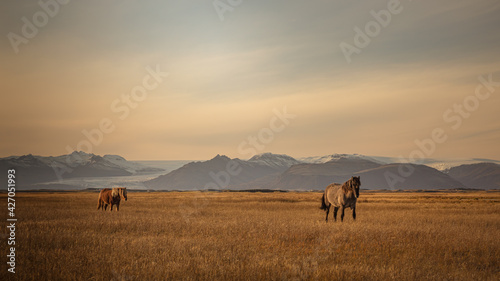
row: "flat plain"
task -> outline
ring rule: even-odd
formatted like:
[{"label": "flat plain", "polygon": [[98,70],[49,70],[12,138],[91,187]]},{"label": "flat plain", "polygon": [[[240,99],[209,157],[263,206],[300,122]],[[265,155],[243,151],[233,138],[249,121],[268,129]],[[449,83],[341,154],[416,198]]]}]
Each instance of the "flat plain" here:
[{"label": "flat plain", "polygon": [[[312,192],[262,193],[228,192],[129,192],[127,202],[122,202],[119,212],[97,211],[97,192],[64,192],[16,193],[16,274],[7,273],[7,229],[3,226],[0,233],[3,262],[0,279],[5,280],[500,280],[500,192],[362,192],[358,200],[357,220],[353,221],[350,210],[346,211],[344,222],[325,221],[325,212],[319,209],[321,193]],[[0,218],[5,224],[7,217],[7,196],[3,192],[0,197],[4,210]]]}]

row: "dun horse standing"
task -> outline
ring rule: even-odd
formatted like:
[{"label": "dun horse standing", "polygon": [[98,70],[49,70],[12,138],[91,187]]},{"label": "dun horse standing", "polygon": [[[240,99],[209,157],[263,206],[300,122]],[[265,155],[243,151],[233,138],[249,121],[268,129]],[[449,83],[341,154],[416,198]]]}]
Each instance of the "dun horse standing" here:
[{"label": "dun horse standing", "polygon": [[120,202],[122,198],[126,201],[127,201],[127,192],[126,188],[116,188],[108,189],[110,188],[106,188],[102,190],[101,190],[99,195],[98,202],[98,206],[97,211],[101,208],[105,211],[106,210],[108,205],[110,205],[111,212],[113,209],[113,205],[116,205],[117,212],[119,209]]},{"label": "dun horse standing", "polygon": [[340,208],[341,212],[341,220],[343,223],[344,213],[344,209],[350,207],[353,213],[353,219],[356,220],[356,211],[355,213],[357,199],[359,196],[359,191],[361,183],[360,180],[360,176],[356,177],[352,177],[342,185],[333,183],[326,187],[325,191],[321,200],[321,205],[320,209],[326,210],[326,221],[328,221],[328,217],[331,205],[333,205],[334,209],[334,218],[336,222],[338,209]]}]

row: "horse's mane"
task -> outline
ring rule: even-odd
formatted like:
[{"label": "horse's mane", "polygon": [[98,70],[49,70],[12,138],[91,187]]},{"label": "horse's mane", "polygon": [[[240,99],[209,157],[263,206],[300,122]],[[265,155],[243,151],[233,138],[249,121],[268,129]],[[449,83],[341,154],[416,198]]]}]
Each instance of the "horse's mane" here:
[{"label": "horse's mane", "polygon": [[355,191],[356,185],[358,185],[354,182],[354,178],[351,178],[343,184],[341,188],[342,188],[343,192],[346,193],[350,191]]},{"label": "horse's mane", "polygon": [[127,197],[127,189],[123,187],[113,187],[113,189],[111,191],[111,197],[121,197],[119,196]]},{"label": "horse's mane", "polygon": [[112,188],[112,197],[121,196],[119,195],[123,195],[125,194],[123,193],[127,191],[123,188]]}]

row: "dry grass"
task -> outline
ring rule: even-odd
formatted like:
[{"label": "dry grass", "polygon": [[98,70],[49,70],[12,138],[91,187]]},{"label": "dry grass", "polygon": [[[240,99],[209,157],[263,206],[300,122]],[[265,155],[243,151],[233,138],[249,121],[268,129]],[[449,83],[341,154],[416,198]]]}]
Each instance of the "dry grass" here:
[{"label": "dry grass", "polygon": [[[96,211],[98,193],[17,193],[17,274],[7,274],[5,261],[0,274],[0,280],[38,280],[344,280],[500,280],[500,193],[362,193],[358,203],[358,220],[354,222],[348,209],[344,223],[324,223],[324,212],[319,209],[320,193],[187,193],[129,193],[129,200],[121,205],[120,212],[109,212]],[[1,245],[3,260],[7,249],[5,240]],[[6,209],[6,194],[0,194],[0,200]],[[5,237],[6,231],[3,227],[1,234]],[[6,211],[1,219],[5,222]]]}]

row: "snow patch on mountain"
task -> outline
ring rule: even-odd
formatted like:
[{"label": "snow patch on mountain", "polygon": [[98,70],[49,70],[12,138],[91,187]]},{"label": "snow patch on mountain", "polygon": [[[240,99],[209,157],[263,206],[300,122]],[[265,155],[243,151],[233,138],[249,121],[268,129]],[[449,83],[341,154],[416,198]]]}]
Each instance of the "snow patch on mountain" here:
[{"label": "snow patch on mountain", "polygon": [[337,161],[341,159],[359,159],[366,160],[381,164],[385,164],[387,162],[374,158],[376,157],[371,157],[359,154],[333,154],[331,155],[319,156],[298,158],[298,160],[304,163],[319,164],[325,163],[333,161]]},{"label": "snow patch on mountain", "polygon": [[275,168],[281,169],[282,168],[288,168],[294,165],[299,164],[304,162],[299,161],[292,157],[287,155],[282,154],[262,153],[264,154],[259,154],[254,156],[248,160],[248,162],[257,163],[263,165],[269,166]]}]

